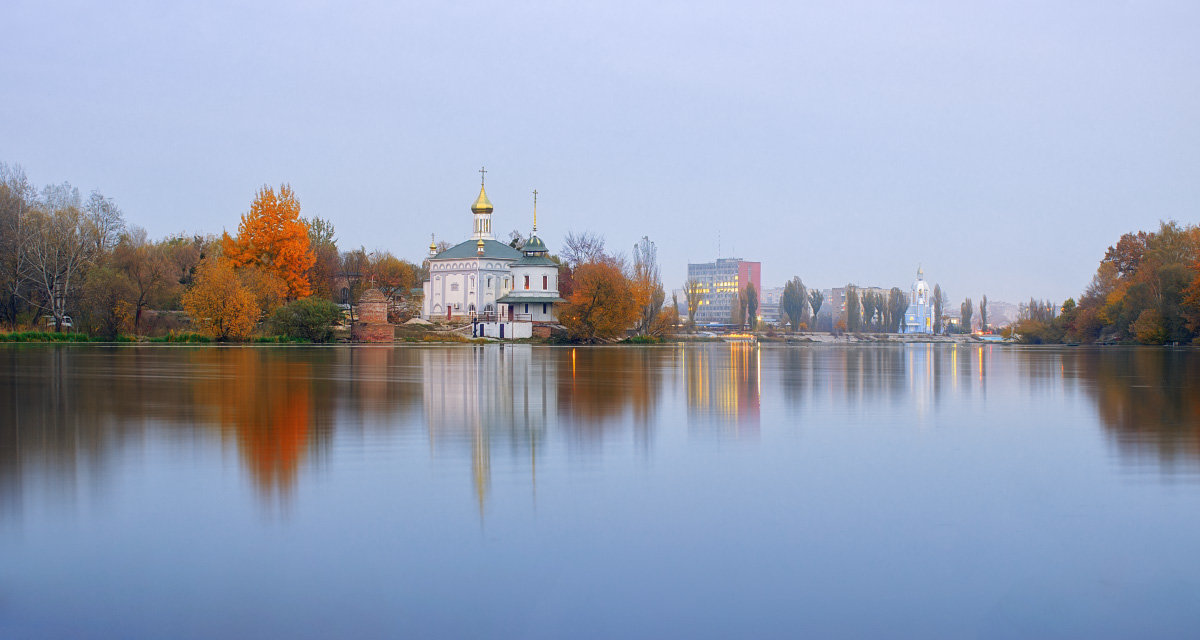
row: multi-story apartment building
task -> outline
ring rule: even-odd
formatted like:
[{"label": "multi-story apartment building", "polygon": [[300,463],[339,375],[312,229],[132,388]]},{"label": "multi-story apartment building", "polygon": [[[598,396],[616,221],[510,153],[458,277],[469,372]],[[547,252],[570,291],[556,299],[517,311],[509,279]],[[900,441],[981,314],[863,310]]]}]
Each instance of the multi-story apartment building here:
[{"label": "multi-story apartment building", "polygon": [[733,317],[733,305],[739,294],[744,291],[749,284],[753,284],[756,291],[761,291],[761,263],[745,261],[739,258],[719,258],[713,262],[703,263],[688,263],[688,281],[696,281],[700,296],[700,302],[696,311],[695,320],[697,324],[718,323],[730,323]]},{"label": "multi-story apartment building", "polygon": [[780,306],[781,299],[784,287],[775,287],[762,290],[759,294],[759,308],[758,315],[762,322],[772,324],[778,324],[781,320],[782,314]]}]

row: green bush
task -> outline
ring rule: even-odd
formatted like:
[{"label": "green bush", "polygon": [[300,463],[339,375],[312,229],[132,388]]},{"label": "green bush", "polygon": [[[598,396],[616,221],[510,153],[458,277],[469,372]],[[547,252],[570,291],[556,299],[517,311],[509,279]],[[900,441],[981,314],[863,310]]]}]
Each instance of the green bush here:
[{"label": "green bush", "polygon": [[81,342],[98,341],[80,333],[72,333],[62,332],[62,333],[39,331],[25,331],[5,334],[0,334],[0,342]]},{"label": "green bush", "polygon": [[306,338],[298,337],[292,337],[284,335],[278,336],[263,336],[255,337],[251,342],[258,344],[310,344],[312,341]]},{"label": "green bush", "polygon": [[666,342],[663,339],[652,336],[633,336],[622,341],[621,342],[628,344],[648,345],[649,344],[660,344]]},{"label": "green bush", "polygon": [[168,343],[208,343],[212,342],[212,338],[206,335],[194,333],[181,333],[177,334],[172,332],[164,336],[151,338],[146,341],[157,343],[163,342]]},{"label": "green bush", "polygon": [[278,336],[315,342],[329,342],[333,336],[333,329],[342,319],[342,311],[335,303],[315,296],[294,301],[277,309],[272,315],[268,324],[271,332]]}]

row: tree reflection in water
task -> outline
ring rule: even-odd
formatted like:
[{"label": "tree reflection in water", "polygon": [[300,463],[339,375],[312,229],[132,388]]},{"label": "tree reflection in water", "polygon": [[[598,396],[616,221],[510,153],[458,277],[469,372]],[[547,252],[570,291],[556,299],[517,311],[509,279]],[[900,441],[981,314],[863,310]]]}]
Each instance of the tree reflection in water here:
[{"label": "tree reflection in water", "polygon": [[20,509],[28,480],[38,479],[38,488],[69,501],[82,490],[104,490],[113,460],[154,442],[185,451],[198,447],[206,436],[231,444],[263,502],[288,501],[305,467],[327,464],[335,437],[352,440],[376,432],[428,440],[431,455],[458,464],[469,459],[469,479],[481,511],[488,497],[494,456],[501,455],[536,482],[536,466],[550,445],[594,455],[607,440],[624,437],[647,449],[662,425],[672,424],[676,401],[693,437],[753,436],[778,423],[768,412],[785,411],[788,420],[837,420],[849,414],[884,423],[901,415],[938,416],[947,398],[962,400],[958,410],[984,411],[990,386],[1002,403],[1042,400],[1064,408],[1079,390],[1096,406],[1101,425],[1124,460],[1168,471],[1200,469],[1200,353],[1149,348],[1037,349],[968,345],[813,347],[711,344],[690,346],[569,348],[522,345],[333,348],[5,346],[0,351],[0,514]]},{"label": "tree reflection in water", "polygon": [[[197,410],[208,414],[203,422],[219,425],[223,439],[232,438],[237,444],[240,455],[261,495],[267,498],[277,495],[285,501],[293,489],[301,462],[309,447],[318,445],[312,438],[314,406],[312,388],[316,384],[307,352],[298,358],[297,352],[286,349],[239,348],[233,349],[195,351],[192,355],[192,366],[208,372],[194,381],[193,388]],[[328,445],[328,431],[322,444]]]},{"label": "tree reflection in water", "polygon": [[1200,470],[1200,356],[1195,351],[1137,347],[1118,349],[1090,348],[1068,352],[1062,356],[1062,375],[1077,382],[1095,402],[1101,421],[1116,444],[1116,451],[1129,463],[1167,471],[1186,470],[1192,472]]}]

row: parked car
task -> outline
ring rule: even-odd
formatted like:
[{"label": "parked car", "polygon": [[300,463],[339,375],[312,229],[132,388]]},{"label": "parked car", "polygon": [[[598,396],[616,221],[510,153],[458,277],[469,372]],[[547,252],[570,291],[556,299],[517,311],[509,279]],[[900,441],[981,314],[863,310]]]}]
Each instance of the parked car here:
[{"label": "parked car", "polygon": [[[55,319],[53,315],[45,315],[43,318],[43,324],[48,328],[53,329],[55,325]],[[61,327],[65,329],[72,328],[73,326],[72,318],[69,316],[64,316]]]}]

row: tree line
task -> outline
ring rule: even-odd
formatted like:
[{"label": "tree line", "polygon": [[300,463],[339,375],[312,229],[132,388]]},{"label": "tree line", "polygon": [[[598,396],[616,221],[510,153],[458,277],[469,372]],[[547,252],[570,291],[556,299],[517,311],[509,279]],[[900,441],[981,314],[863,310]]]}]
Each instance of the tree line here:
[{"label": "tree line", "polygon": [[413,314],[410,292],[423,279],[422,269],[385,251],[339,250],[332,223],[319,217],[302,218],[300,205],[289,185],[259,189],[241,220],[236,236],[178,234],[152,241],[144,229],[128,223],[117,203],[97,190],[84,197],[77,188],[65,182],[36,189],[20,167],[0,163],[0,324],[11,330],[22,328],[83,331],[96,336],[145,335],[196,328],[215,339],[246,339],[256,334],[328,340],[331,326],[342,319],[337,303],[348,303],[367,287],[379,288],[389,300],[390,313]]},{"label": "tree line", "polygon": [[1147,344],[1196,343],[1200,340],[1200,227],[1170,222],[1161,222],[1158,231],[1127,233],[1106,251],[1091,281],[1078,300],[1069,299],[1060,306],[1045,300],[1030,299],[1014,329],[1022,341],[1030,343],[1096,343],[1123,342]]}]

